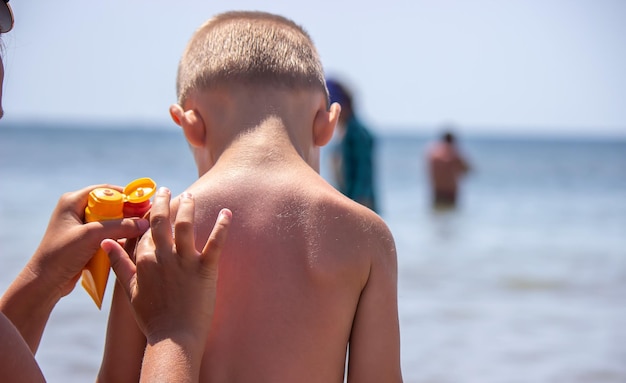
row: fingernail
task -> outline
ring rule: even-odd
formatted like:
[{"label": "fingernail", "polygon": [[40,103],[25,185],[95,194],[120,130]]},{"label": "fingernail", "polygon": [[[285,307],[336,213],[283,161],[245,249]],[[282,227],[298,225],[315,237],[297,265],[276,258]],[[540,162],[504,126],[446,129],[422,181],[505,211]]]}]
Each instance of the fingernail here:
[{"label": "fingernail", "polygon": [[221,215],[222,219],[231,219],[232,217],[232,212],[228,209],[222,209],[220,212],[220,217]]},{"label": "fingernail", "polygon": [[101,247],[107,254],[110,253],[110,245],[109,247],[108,243],[107,239],[106,239],[102,241],[100,245]]},{"label": "fingernail", "polygon": [[158,189],[158,193],[161,194],[169,194],[170,192],[168,188],[166,187],[161,187]]},{"label": "fingernail", "polygon": [[192,199],[193,197],[191,193],[187,192],[183,192],[181,195],[181,198],[188,199]]}]

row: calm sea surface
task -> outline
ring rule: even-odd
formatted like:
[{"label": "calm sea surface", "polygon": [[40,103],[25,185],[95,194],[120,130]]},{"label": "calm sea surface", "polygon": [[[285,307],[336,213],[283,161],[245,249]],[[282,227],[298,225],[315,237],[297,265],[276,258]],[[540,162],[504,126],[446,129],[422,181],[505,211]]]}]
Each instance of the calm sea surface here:
[{"label": "calm sea surface", "polygon": [[[626,382],[626,141],[567,139],[501,139],[485,137],[461,137],[461,147],[474,168],[463,184],[461,207],[455,212],[436,213],[429,209],[424,160],[426,136],[379,136],[377,161],[378,193],[383,215],[395,236],[399,260],[399,303],[401,327],[403,371],[406,383],[458,383]],[[45,230],[49,216],[61,193],[97,183],[125,184],[134,179],[147,176],[178,194],[197,177],[185,140],[178,131],[67,129],[4,126],[0,131],[0,287],[3,291],[33,252]],[[111,286],[100,312],[80,287],[60,302],[49,321],[37,358],[50,382],[85,382],[94,380],[102,353]]]}]

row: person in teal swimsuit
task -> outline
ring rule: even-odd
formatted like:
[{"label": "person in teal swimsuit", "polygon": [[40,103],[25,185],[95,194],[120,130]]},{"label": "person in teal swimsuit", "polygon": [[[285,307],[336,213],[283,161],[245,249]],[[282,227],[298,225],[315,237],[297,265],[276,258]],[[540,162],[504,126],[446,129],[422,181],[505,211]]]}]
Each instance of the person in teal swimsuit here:
[{"label": "person in teal swimsuit", "polygon": [[342,106],[338,124],[341,137],[339,159],[336,164],[338,172],[337,182],[339,190],[346,196],[376,212],[378,211],[375,188],[375,165],[374,160],[375,138],[355,113],[352,95],[345,85],[334,79],[328,79],[327,84],[331,102],[337,102]]}]

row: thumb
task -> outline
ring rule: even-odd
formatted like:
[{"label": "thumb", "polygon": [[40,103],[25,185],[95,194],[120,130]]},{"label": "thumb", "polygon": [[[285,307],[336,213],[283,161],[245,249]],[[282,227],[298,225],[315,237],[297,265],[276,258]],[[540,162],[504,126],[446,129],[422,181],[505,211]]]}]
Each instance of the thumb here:
[{"label": "thumb", "polygon": [[129,256],[119,243],[110,239],[105,239],[101,244],[102,249],[108,254],[111,264],[111,266],[126,293],[127,297],[131,297],[132,286],[135,284],[136,274],[136,266],[131,260]]},{"label": "thumb", "polygon": [[149,221],[142,218],[123,218],[125,219],[103,221],[97,222],[102,226],[103,230],[102,232],[106,238],[116,239],[127,238],[135,238],[140,236],[148,230],[149,226]]}]

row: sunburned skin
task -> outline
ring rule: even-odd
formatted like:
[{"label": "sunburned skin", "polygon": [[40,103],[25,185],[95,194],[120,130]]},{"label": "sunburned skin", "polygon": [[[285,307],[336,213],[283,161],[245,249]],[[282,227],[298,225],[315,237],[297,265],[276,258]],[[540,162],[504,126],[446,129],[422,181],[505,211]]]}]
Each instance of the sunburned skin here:
[{"label": "sunburned skin", "polygon": [[[358,342],[361,335],[357,326],[352,334],[353,321],[359,310],[368,310],[368,304],[376,305],[378,310],[393,312],[395,303],[395,262],[388,254],[393,251],[393,241],[382,221],[368,210],[344,198],[309,168],[294,166],[290,171],[272,172],[267,167],[251,169],[249,174],[230,178],[220,174],[210,173],[189,189],[200,199],[208,217],[213,214],[213,206],[222,204],[234,207],[236,216],[246,216],[245,221],[231,227],[231,238],[250,238],[250,241],[230,241],[224,250],[220,271],[215,315],[202,365],[202,381],[253,381],[262,375],[262,381],[343,382],[346,348],[352,335]],[[394,319],[378,318],[378,329],[365,338],[375,338],[387,332],[391,346],[395,339]],[[359,299],[368,284],[380,283],[380,290],[370,302],[363,301],[359,308]],[[356,370],[361,352],[357,348],[352,355],[352,368]],[[243,185],[239,188],[209,186],[216,185]],[[375,340],[384,345],[387,339]],[[370,275],[373,267],[376,274]],[[273,218],[269,224],[267,217]]]}]

